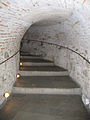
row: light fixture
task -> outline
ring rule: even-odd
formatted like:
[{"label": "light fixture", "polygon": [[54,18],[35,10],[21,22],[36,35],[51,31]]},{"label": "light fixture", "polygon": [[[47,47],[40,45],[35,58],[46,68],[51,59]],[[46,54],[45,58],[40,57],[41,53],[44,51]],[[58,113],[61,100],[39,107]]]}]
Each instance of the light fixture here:
[{"label": "light fixture", "polygon": [[82,100],[85,106],[89,105],[90,103],[89,99],[84,95],[82,95]]},{"label": "light fixture", "polygon": [[6,98],[7,98],[11,95],[10,94],[9,92],[5,92],[3,96]]},{"label": "light fixture", "polygon": [[24,63],[20,62],[20,66],[24,65],[22,64]]},{"label": "light fixture", "polygon": [[20,74],[17,74],[16,77],[19,78],[20,76]]}]

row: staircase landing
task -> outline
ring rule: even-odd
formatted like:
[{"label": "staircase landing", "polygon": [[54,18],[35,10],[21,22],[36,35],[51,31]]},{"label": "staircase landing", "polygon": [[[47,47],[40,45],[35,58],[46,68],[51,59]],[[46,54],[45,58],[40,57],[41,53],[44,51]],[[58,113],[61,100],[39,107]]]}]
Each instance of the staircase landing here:
[{"label": "staircase landing", "polygon": [[0,120],[90,120],[89,114],[88,114],[86,109],[81,101],[81,97],[77,95],[75,97],[73,94],[72,98],[69,94],[68,96],[64,95],[32,95],[22,95],[16,94],[18,95],[14,95],[7,103],[4,107],[4,108],[0,110]]}]

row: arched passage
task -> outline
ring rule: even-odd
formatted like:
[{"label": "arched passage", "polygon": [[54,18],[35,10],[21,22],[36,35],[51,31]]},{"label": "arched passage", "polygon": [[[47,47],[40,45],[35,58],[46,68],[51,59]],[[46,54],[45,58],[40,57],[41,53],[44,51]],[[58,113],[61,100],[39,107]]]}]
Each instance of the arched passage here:
[{"label": "arched passage", "polygon": [[[4,102],[3,93],[6,91],[11,91],[14,83],[16,79],[16,74],[18,70],[19,56],[19,54],[13,55],[14,54],[19,50],[20,46],[20,42],[24,34],[29,27],[33,24],[38,25],[39,23],[39,26],[35,26],[30,29],[32,29],[30,33],[32,35],[31,38],[37,40],[41,40],[50,42],[68,47],[77,52],[81,55],[84,56],[89,62],[90,56],[90,44],[89,40],[90,32],[89,34],[90,24],[90,5],[89,1],[79,1],[75,0],[75,1],[71,0],[67,1],[56,1],[50,0],[46,1],[42,0],[43,1],[28,0],[24,1],[20,0],[15,0],[13,3],[11,0],[5,1],[1,0],[3,1],[0,1],[0,19],[1,17],[0,24],[0,34],[1,38],[0,43],[0,63],[7,59],[11,56],[13,56],[12,58],[0,65],[0,69],[1,75],[0,79],[1,87],[0,103]],[[90,80],[89,82],[90,74],[90,65],[85,61],[74,53],[67,51],[64,49],[59,53],[55,47],[53,54],[50,47],[51,46],[47,46],[49,51],[47,55],[44,57],[54,60],[56,64],[68,69],[70,71],[70,75],[81,85],[83,94],[89,98],[90,100],[90,92],[89,94],[90,86]],[[48,15],[50,20],[52,24],[56,23],[54,22],[59,23],[52,26],[45,26]],[[59,14],[61,10],[62,9],[64,10],[64,14]],[[54,16],[53,16],[52,12],[55,12],[56,20]],[[39,36],[35,38],[35,34],[37,34],[37,30]],[[44,26],[40,26],[40,23],[43,23]],[[64,17],[58,17],[60,16],[58,15],[62,16]],[[64,18],[64,22],[63,20],[62,18]],[[62,55],[62,59],[61,61],[61,57]],[[52,17],[53,21],[51,19]],[[59,7],[59,12],[58,10]],[[46,14],[49,13],[51,14]]]},{"label": "arched passage", "polygon": [[[69,70],[70,75],[74,80],[75,81],[81,86],[82,90],[82,94],[84,94],[88,99],[89,97],[89,93],[88,89],[89,81],[88,82],[89,74],[89,61],[86,57],[86,51],[88,50],[85,50],[85,54],[81,54],[79,50],[80,50],[80,39],[78,42],[70,40],[72,38],[72,36],[74,33],[71,34],[70,32],[74,32],[75,31],[71,29],[66,31],[67,28],[65,27],[69,24],[66,21],[63,22],[66,22],[65,24],[61,23],[57,25],[49,25],[51,26],[44,25],[44,26],[40,24],[41,25],[32,26],[26,33],[22,40],[22,45],[23,43],[21,50],[23,52],[27,52],[31,54],[40,55],[44,56],[43,57],[43,58],[48,59],[54,61],[55,64],[60,66],[64,68]],[[70,39],[69,44],[68,43],[68,39],[69,41]],[[79,33],[79,35],[81,34],[83,33]],[[75,37],[74,40],[76,37],[75,35]],[[84,47],[86,46],[81,46]],[[86,88],[87,85],[87,90]],[[68,38],[69,36],[70,38]]]}]

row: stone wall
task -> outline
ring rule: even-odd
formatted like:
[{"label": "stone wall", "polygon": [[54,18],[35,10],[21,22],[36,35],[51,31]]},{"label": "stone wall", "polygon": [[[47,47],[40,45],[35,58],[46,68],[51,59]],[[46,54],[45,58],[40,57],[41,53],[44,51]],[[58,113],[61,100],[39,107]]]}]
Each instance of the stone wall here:
[{"label": "stone wall", "polygon": [[[19,6],[18,0],[13,1],[11,0],[1,0],[0,3],[0,63],[1,63],[6,60],[7,61],[2,64],[0,64],[0,105],[4,102],[5,98],[3,95],[6,92],[11,92],[12,90],[13,85],[16,80],[16,75],[18,71],[19,65],[19,54],[18,52],[15,56],[8,60],[7,60],[10,57],[16,53],[20,48],[20,42],[24,34],[31,24],[26,21],[24,21],[23,16],[24,15],[28,13],[28,11],[25,11],[23,6],[20,4]],[[25,3],[24,5],[26,5]]]}]

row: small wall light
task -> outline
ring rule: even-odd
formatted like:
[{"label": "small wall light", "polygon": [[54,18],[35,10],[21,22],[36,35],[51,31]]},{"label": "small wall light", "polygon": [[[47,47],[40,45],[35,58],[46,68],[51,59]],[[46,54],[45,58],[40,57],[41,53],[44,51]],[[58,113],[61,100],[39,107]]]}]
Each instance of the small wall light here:
[{"label": "small wall light", "polygon": [[19,78],[20,76],[20,74],[17,74],[16,77]]},{"label": "small wall light", "polygon": [[82,95],[82,100],[85,106],[89,105],[90,103],[89,99],[84,95]]},{"label": "small wall light", "polygon": [[11,95],[10,94],[9,92],[5,92],[3,96],[6,98],[7,98]]},{"label": "small wall light", "polygon": [[20,62],[20,66],[24,65],[22,64],[24,63]]}]

